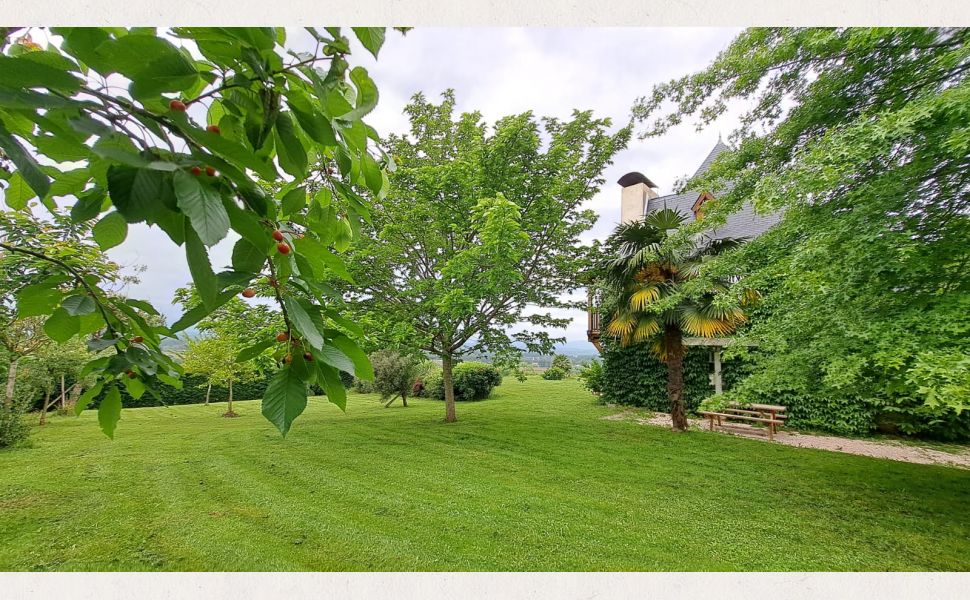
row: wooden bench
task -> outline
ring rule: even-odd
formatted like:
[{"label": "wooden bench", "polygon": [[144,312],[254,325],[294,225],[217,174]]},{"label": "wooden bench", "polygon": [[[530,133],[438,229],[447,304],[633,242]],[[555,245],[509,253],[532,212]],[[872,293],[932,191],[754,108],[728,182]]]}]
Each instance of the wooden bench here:
[{"label": "wooden bench", "polygon": [[777,427],[783,426],[787,416],[783,414],[788,407],[778,405],[756,404],[744,405],[737,403],[731,403],[719,412],[699,411],[700,415],[708,418],[711,430],[714,430],[715,420],[720,428],[724,426],[722,420],[743,421],[759,424],[765,424],[769,439],[773,440]]}]

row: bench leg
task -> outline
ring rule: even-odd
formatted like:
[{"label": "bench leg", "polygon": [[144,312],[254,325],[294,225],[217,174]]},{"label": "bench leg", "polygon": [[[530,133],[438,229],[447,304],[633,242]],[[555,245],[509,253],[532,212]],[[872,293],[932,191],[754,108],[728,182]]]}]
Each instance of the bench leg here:
[{"label": "bench leg", "polygon": [[713,415],[708,417],[709,421],[709,428],[712,432],[714,429],[714,419]]}]

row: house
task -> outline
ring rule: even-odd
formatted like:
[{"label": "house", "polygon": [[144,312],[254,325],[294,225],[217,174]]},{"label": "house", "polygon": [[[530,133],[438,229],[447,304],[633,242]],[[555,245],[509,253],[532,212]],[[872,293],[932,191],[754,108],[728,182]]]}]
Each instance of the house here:
[{"label": "house", "polygon": [[[642,219],[646,215],[665,208],[670,208],[684,215],[688,223],[704,217],[704,203],[714,198],[708,191],[688,191],[678,194],[659,195],[656,184],[640,172],[629,172],[616,182],[621,186],[620,223],[627,223]],[[747,203],[737,212],[728,216],[724,225],[704,233],[712,239],[739,238],[750,239],[759,235],[777,223],[781,217],[780,213],[764,215],[757,214],[751,204]],[[730,338],[707,339],[697,338],[685,338],[685,344],[689,346],[707,346],[713,348],[712,356],[713,370],[711,381],[717,393],[721,392],[720,363],[720,349],[732,342]],[[588,340],[602,353],[600,325],[600,315],[591,291],[588,306]],[[730,148],[719,139],[692,176],[693,179],[706,172],[718,156]]]}]

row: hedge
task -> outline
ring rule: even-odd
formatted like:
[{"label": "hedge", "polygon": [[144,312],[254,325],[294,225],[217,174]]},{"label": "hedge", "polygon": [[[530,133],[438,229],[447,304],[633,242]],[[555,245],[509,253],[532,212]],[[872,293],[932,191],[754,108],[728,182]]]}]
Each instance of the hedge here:
[{"label": "hedge", "polygon": [[[207,384],[205,377],[197,375],[186,375],[181,378],[183,385],[182,390],[162,384],[159,394],[167,405],[200,404],[205,402]],[[233,384],[233,401],[254,400],[262,398],[272,374],[250,382],[238,382]],[[147,392],[140,398],[136,399],[130,396],[122,385],[121,390],[122,403],[125,408],[134,408],[161,405],[153,395]],[[224,402],[228,400],[228,387],[213,385],[210,394],[210,402]],[[341,380],[348,389],[353,383],[353,377],[341,371]],[[324,395],[323,389],[316,385],[310,387],[310,393],[314,395]],[[102,391],[91,404],[90,408],[97,407],[106,392]],[[40,409],[43,401],[35,408]]]},{"label": "hedge", "polygon": [[[608,344],[604,350],[601,402],[642,407],[657,411],[669,412],[670,406],[667,394],[667,366],[652,355],[648,344],[640,344],[623,348],[618,345]],[[714,367],[710,364],[710,348],[691,347],[687,350],[684,360],[684,399],[689,412],[695,411],[702,400],[715,392],[709,380]],[[722,384],[725,390],[730,389],[731,385],[745,375],[745,367],[739,360],[729,361],[722,360]]]}]

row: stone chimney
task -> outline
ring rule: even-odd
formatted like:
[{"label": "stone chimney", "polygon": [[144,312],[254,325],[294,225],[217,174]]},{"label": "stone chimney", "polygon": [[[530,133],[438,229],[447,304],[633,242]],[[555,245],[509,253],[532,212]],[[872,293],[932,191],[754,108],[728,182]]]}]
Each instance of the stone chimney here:
[{"label": "stone chimney", "polygon": [[620,224],[640,220],[644,215],[649,200],[660,196],[656,191],[657,186],[645,176],[638,172],[630,172],[619,179],[617,183],[622,187],[621,194]]}]

